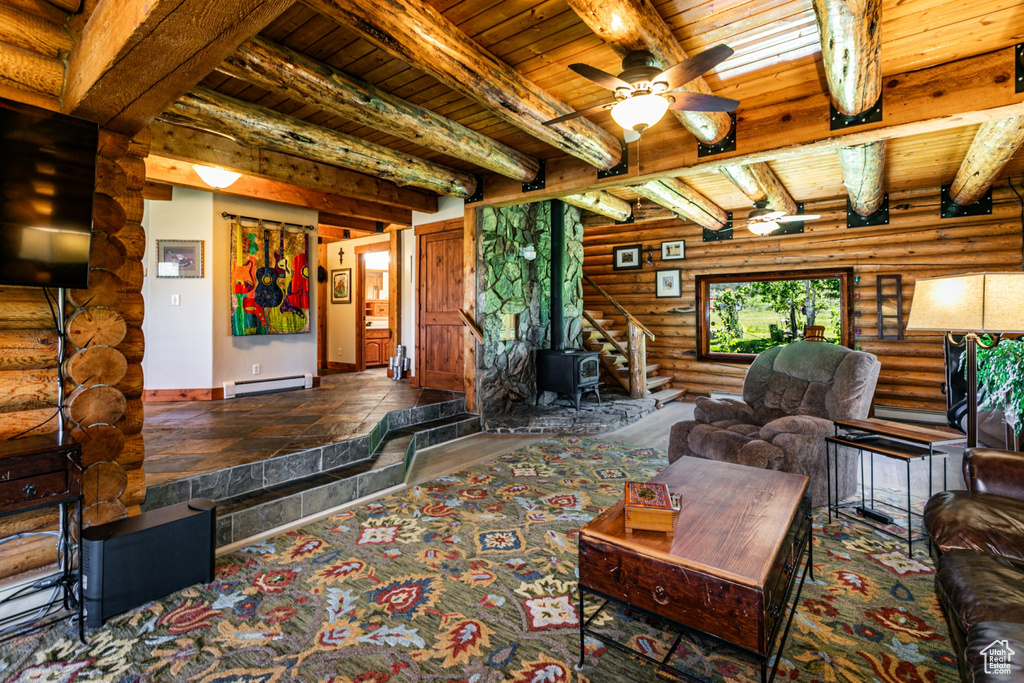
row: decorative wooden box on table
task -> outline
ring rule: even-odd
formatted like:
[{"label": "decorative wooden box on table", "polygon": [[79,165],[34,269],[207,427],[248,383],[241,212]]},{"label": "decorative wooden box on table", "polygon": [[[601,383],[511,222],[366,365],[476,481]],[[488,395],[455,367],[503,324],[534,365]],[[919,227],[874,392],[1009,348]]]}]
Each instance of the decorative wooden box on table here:
[{"label": "decorative wooden box on table", "polygon": [[665,484],[655,483],[626,482],[624,520],[626,536],[631,537],[634,530],[642,530],[662,532],[666,533],[669,539],[673,538],[675,525],[678,518],[681,503],[678,496],[671,493]]}]

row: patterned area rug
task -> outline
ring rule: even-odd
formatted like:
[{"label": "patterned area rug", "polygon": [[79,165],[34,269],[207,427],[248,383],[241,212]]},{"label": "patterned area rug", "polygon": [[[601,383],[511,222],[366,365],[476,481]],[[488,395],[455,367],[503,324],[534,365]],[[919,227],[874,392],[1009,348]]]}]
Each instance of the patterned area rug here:
[{"label": "patterned area rug", "polygon": [[[573,670],[579,656],[576,568],[576,530],[621,497],[625,479],[649,479],[666,465],[665,453],[580,438],[552,439],[220,558],[214,583],[187,589],[116,619],[89,634],[89,646],[80,646],[70,628],[59,627],[0,644],[0,680],[8,682],[141,681],[383,683],[387,681],[561,683],[565,681],[666,681],[652,665],[589,640],[583,671]],[[822,510],[815,519],[815,581],[807,581],[779,671],[779,680],[821,681],[956,682],[956,665],[933,586],[933,569],[924,549],[907,558],[904,545],[854,523],[827,525]],[[710,681],[756,681],[759,675],[758,663],[701,640],[683,638],[671,661]],[[675,639],[658,624],[621,609],[599,619],[599,628],[643,651],[664,655]]]}]

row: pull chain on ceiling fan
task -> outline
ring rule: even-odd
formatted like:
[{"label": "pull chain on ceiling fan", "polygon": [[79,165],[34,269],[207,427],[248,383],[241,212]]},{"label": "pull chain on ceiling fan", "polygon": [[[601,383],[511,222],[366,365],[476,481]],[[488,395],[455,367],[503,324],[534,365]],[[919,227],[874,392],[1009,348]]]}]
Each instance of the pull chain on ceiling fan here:
[{"label": "pull chain on ceiling fan", "polygon": [[727,45],[718,45],[663,70],[657,68],[654,54],[643,50],[630,52],[622,61],[623,71],[616,77],[592,66],[578,63],[569,65],[570,70],[615,93],[615,99],[544,122],[549,126],[578,117],[610,109],[613,119],[625,129],[640,133],[659,121],[669,109],[708,112],[731,112],[739,105],[738,101],[700,93],[672,92],[716,66],[734,53]]}]

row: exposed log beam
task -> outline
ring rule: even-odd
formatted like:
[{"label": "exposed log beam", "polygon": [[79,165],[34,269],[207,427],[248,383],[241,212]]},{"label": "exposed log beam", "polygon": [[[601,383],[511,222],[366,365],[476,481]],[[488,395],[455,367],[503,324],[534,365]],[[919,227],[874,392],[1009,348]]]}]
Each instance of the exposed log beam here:
[{"label": "exposed log beam", "polygon": [[885,194],[884,176],[886,147],[886,140],[850,147],[841,147],[837,149],[843,173],[843,181],[846,186],[851,208],[860,216],[871,216],[881,207]]},{"label": "exposed log beam", "polygon": [[266,148],[370,174],[399,184],[419,187],[442,194],[465,198],[474,194],[477,181],[472,175],[393,150],[384,146],[284,115],[264,107],[243,102],[202,87],[197,87],[172,104],[160,117],[164,120],[230,136],[253,147]]},{"label": "exposed log beam", "polygon": [[792,215],[797,213],[797,205],[786,189],[765,162],[759,162],[747,165],[731,164],[722,168],[722,172],[753,202],[765,201],[768,207]]},{"label": "exposed log beam", "polygon": [[321,224],[317,224],[317,236],[323,238],[329,238],[333,240],[340,240],[351,239],[355,237],[363,237],[372,234],[377,234],[377,230],[369,230],[353,228],[343,228]]},{"label": "exposed log beam", "polygon": [[598,169],[609,169],[618,164],[621,156],[621,145],[611,134],[585,118],[578,118],[552,126],[544,126],[544,122],[572,112],[572,108],[548,93],[507,64],[487,52],[429,4],[415,0],[391,0],[384,4],[377,0],[308,0],[307,4],[329,17],[351,27],[368,41],[482,105],[504,120]]},{"label": "exposed log beam", "polygon": [[[766,108],[741,112],[738,117],[743,134],[737,139],[737,149],[700,160],[688,134],[678,130],[653,128],[644,135],[643,171],[638,166],[635,153],[630,155],[629,176],[631,185],[665,177],[679,177],[715,171],[728,164],[746,164],[794,158],[877,141],[951,129],[1024,114],[1024,95],[1013,92],[1015,51],[1012,47],[925,69],[887,76],[883,84],[886,109],[885,120],[835,132],[829,129],[829,96],[818,94]],[[596,179],[592,168],[566,157],[547,161],[545,189],[524,194],[519,183],[494,175],[485,176],[484,205],[508,205],[621,186],[623,177]]]},{"label": "exposed log beam", "polygon": [[[651,52],[664,69],[686,59],[687,55],[653,5],[647,0],[568,0],[570,7],[590,29],[610,46],[620,59],[632,51],[645,50]],[[683,126],[702,142],[716,143],[728,134],[731,124],[729,115],[721,112],[708,113],[689,111],[674,111],[675,115]],[[679,91],[712,95],[712,91],[703,78],[699,77],[682,87]]]},{"label": "exposed log beam", "polygon": [[569,195],[561,197],[562,201],[594,213],[619,221],[626,221],[632,214],[632,208],[628,202],[607,192],[601,191],[596,191],[575,195]]},{"label": "exposed log beam", "polygon": [[882,0],[812,0],[822,46],[822,54],[826,77],[833,102],[837,110],[848,116],[860,114],[874,105],[882,91],[880,61]]},{"label": "exposed log beam", "polygon": [[727,212],[686,184],[673,178],[665,178],[657,181],[651,181],[641,185],[630,187],[633,191],[655,203],[671,210],[675,213],[708,229],[716,231],[725,227],[729,220]]},{"label": "exposed log beam", "polygon": [[172,201],[173,195],[173,185],[151,181],[146,181],[143,190],[143,198],[153,201]]},{"label": "exposed log beam", "polygon": [[243,145],[223,136],[161,122],[155,122],[150,127],[152,134],[151,153],[166,158],[224,167],[244,174],[282,182],[338,195],[429,213],[437,212],[437,195],[413,188],[401,188],[390,182],[367,175],[283,153]]},{"label": "exposed log beam", "polygon": [[328,112],[474,164],[507,177],[527,182],[535,178],[540,167],[539,161],[445,117],[383,91],[290,49],[257,37],[246,42],[218,68],[221,72],[260,86],[280,95],[313,105]]},{"label": "exposed log beam", "polygon": [[[651,202],[644,202],[638,207],[634,207],[632,213],[634,224],[650,221],[676,219],[676,215],[673,211]],[[605,216],[590,213],[582,215],[582,222],[584,229],[608,226],[614,224],[613,220]]]},{"label": "exposed log beam", "polygon": [[953,202],[961,206],[975,203],[984,195],[998,177],[1005,166],[1024,142],[1024,117],[1014,117],[1005,119],[985,122],[979,129],[962,163],[950,188],[950,197]]},{"label": "exposed log beam", "polygon": [[74,43],[73,39],[63,24],[57,25],[36,15],[6,4],[0,4],[0,41],[50,57],[58,57],[60,52],[70,51]]},{"label": "exposed log beam", "polygon": [[62,103],[64,111],[96,122],[111,130],[131,136],[147,125],[170,104],[200,81],[248,38],[257,33],[292,4],[291,0],[99,0],[70,55]]},{"label": "exposed log beam", "polygon": [[411,224],[412,210],[380,204],[315,190],[277,181],[244,176],[227,188],[213,190],[201,180],[192,167],[192,163],[151,155],[146,160],[146,180],[233,196],[252,198],[366,219],[406,224]]}]

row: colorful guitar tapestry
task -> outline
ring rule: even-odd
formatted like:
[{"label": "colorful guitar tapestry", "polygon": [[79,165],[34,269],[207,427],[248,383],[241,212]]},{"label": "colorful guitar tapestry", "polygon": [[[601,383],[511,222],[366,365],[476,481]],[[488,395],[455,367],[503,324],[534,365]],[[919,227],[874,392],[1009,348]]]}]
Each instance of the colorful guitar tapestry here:
[{"label": "colorful guitar tapestry", "polygon": [[263,228],[262,222],[255,227],[233,224],[231,232],[231,279],[232,287],[231,310],[231,328],[233,336],[309,333],[310,329],[309,308],[309,261],[307,237],[305,233]]}]

